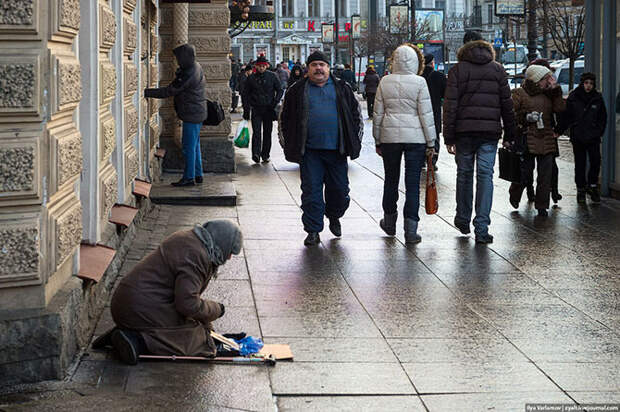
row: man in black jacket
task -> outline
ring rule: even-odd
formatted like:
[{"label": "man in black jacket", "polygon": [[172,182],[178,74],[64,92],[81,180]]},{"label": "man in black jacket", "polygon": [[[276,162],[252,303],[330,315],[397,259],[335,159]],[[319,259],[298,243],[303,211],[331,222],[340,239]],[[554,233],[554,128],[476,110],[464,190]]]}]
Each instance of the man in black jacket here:
[{"label": "man in black jacket", "polygon": [[435,153],[433,157],[433,165],[437,171],[436,164],[440,147],[440,142],[439,137],[441,130],[441,111],[442,103],[445,93],[447,80],[444,74],[434,69],[435,62],[433,54],[426,54],[424,57],[425,63],[425,67],[422,75],[426,80],[430,94],[433,111],[436,132],[435,147]]},{"label": "man in black jacket", "polygon": [[346,82],[329,74],[329,61],[324,53],[317,51],[308,56],[308,77],[298,81],[291,86],[286,94],[280,119],[280,136],[286,159],[291,162],[300,163],[300,171],[302,195],[302,221],[308,235],[303,243],[308,247],[320,243],[319,233],[323,230],[324,216],[328,217],[330,231],[336,236],[341,236],[341,225],[339,220],[344,214],[349,205],[349,189],[347,155],[353,160],[359,156],[363,131],[363,119],[360,105],[351,88]]},{"label": "man in black jacket", "polygon": [[356,88],[357,90],[355,79],[355,75],[352,69],[350,64],[345,64],[344,67],[344,71],[342,72],[341,79],[347,82],[355,92]]},{"label": "man in black jacket", "polygon": [[177,182],[171,184],[175,186],[192,186],[196,183],[202,183],[203,179],[199,133],[202,125],[207,116],[205,88],[206,83],[204,73],[199,63],[195,62],[195,51],[194,46],[187,44],[176,47],[173,51],[179,66],[175,73],[176,77],[168,86],[157,88],[148,88],[144,90],[144,98],[166,98],[174,95],[174,107],[178,117],[183,121],[182,143],[185,160],[185,166],[183,178]]},{"label": "man in black jacket", "polygon": [[[283,94],[283,90],[280,81],[275,73],[267,70],[269,64],[265,57],[260,55],[255,64],[256,72],[249,77],[245,83],[243,92],[244,110],[243,119],[250,120],[250,108],[253,132],[252,141],[252,158],[254,162],[259,163],[262,156],[263,162],[268,162],[270,157],[271,143],[271,137],[273,122],[277,117],[275,113],[275,109]],[[262,142],[261,139],[261,127],[262,129]]]},{"label": "man in black jacket", "polygon": [[[586,203],[586,192],[594,203],[600,203],[600,194],[598,188],[598,180],[601,162],[600,143],[606,128],[607,112],[602,96],[596,89],[596,76],[592,73],[582,73],[579,86],[572,91],[568,97],[566,111],[561,114],[560,121],[555,130],[557,134],[561,134],[570,126],[570,138],[573,148],[575,163],[575,181],[578,191],[576,200],[580,203]],[[586,158],[588,158],[590,165],[586,181]]]}]

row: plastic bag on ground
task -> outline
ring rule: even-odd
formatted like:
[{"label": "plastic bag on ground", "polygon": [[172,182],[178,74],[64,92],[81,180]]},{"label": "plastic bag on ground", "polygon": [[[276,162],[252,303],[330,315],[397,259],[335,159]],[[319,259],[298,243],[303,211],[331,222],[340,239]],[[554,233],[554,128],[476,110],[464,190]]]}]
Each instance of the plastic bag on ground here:
[{"label": "plastic bag on ground", "polygon": [[264,345],[261,339],[250,336],[246,336],[246,337],[240,340],[236,340],[240,347],[239,351],[242,356],[246,356],[252,354],[257,353],[261,350]]}]

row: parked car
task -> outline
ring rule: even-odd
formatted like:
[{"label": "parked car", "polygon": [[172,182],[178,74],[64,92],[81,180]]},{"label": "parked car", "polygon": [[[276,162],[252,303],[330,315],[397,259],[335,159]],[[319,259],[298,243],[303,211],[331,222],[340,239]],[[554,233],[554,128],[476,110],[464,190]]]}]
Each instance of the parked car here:
[{"label": "parked car", "polygon": [[[555,68],[555,72],[554,74],[556,78],[558,83],[562,88],[563,95],[567,95],[572,90],[569,90],[569,60],[564,60],[551,66]],[[574,64],[573,88],[578,86],[580,78],[584,71],[584,60],[576,60]]]}]

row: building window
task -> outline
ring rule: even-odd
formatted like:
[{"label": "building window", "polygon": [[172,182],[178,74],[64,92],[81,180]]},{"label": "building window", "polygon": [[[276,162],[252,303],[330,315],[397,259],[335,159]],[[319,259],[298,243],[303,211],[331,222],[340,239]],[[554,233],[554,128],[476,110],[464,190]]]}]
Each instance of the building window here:
[{"label": "building window", "polygon": [[294,15],[294,0],[282,0],[282,5],[281,16],[284,17],[293,17]]},{"label": "building window", "polygon": [[319,9],[320,0],[308,0],[308,16],[311,17],[320,17],[320,7]]},{"label": "building window", "polygon": [[494,13],[494,4],[488,4],[487,7],[487,24],[492,24],[494,23],[493,19]]},{"label": "building window", "polygon": [[440,9],[445,9],[445,0],[436,0],[435,3],[435,8]]},{"label": "building window", "polygon": [[348,16],[348,4],[347,0],[337,0],[335,1],[339,1],[339,17],[346,16]]}]

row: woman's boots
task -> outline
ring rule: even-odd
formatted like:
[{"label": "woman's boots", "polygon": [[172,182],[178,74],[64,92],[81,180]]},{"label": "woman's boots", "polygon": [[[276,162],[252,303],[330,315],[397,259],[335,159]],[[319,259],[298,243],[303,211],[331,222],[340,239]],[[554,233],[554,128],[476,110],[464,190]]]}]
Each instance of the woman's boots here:
[{"label": "woman's boots", "polygon": [[398,213],[394,213],[392,214],[384,214],[384,218],[380,220],[379,224],[380,224],[381,229],[387,234],[393,237],[396,233],[396,224]]},{"label": "woman's boots", "polygon": [[405,218],[404,221],[405,239],[406,243],[418,243],[422,241],[421,236],[417,235],[418,222],[414,220],[409,218]]}]

